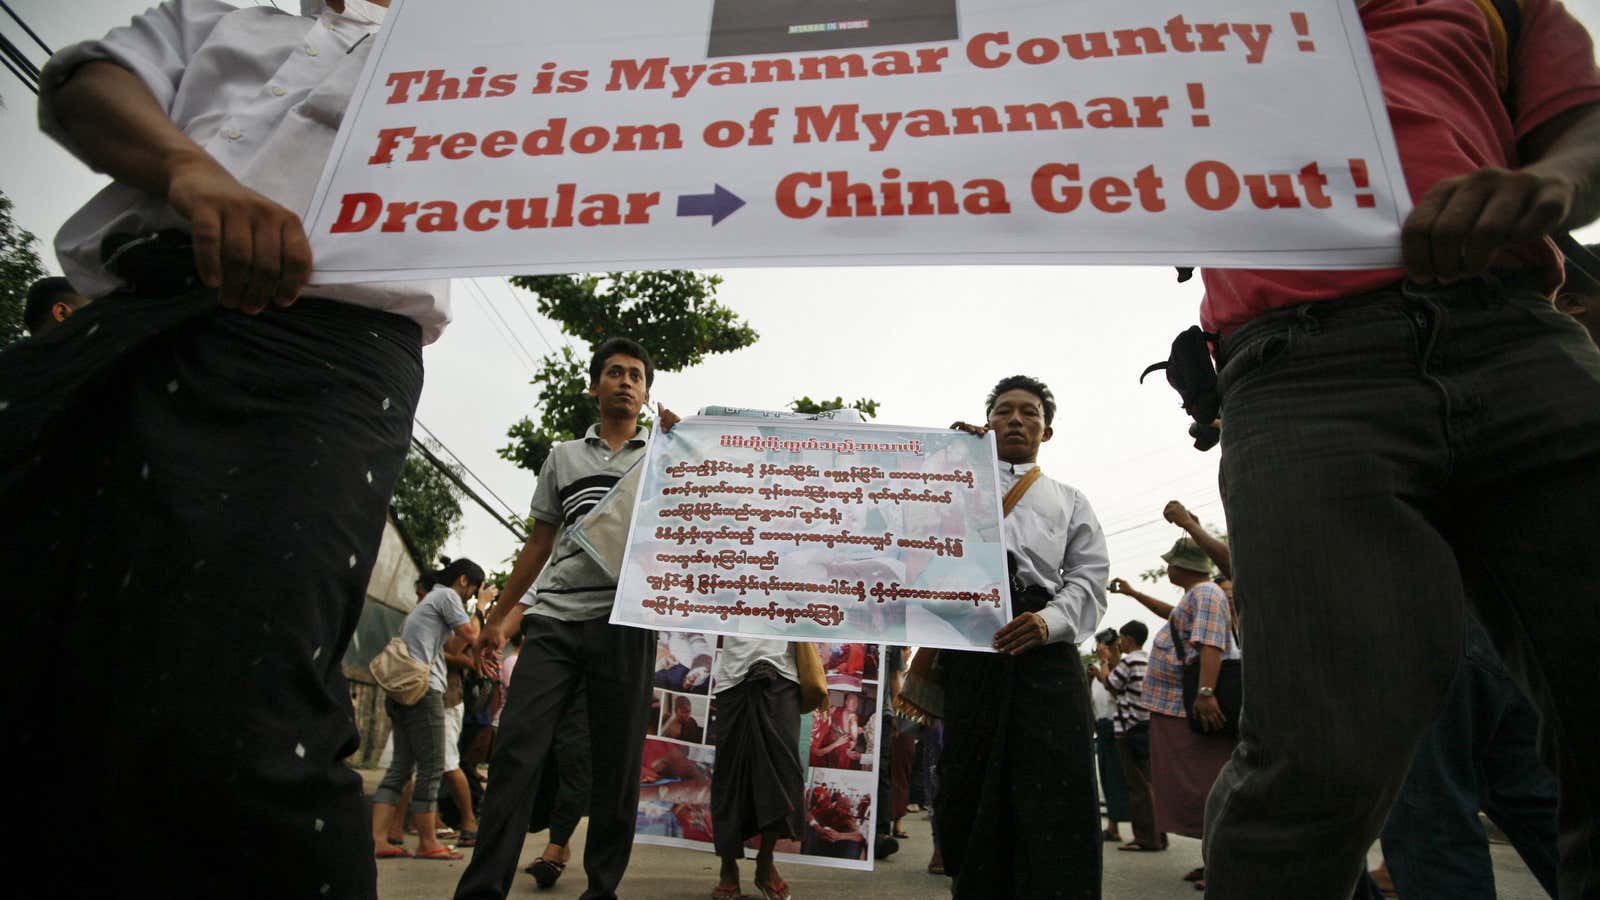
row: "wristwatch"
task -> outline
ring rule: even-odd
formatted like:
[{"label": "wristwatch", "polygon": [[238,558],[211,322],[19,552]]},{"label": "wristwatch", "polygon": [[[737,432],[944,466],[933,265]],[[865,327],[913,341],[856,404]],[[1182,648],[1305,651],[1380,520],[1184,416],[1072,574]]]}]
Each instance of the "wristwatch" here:
[{"label": "wristwatch", "polygon": [[1201,697],[1214,697],[1215,693],[1214,688],[1208,687],[1198,687],[1197,694]]}]

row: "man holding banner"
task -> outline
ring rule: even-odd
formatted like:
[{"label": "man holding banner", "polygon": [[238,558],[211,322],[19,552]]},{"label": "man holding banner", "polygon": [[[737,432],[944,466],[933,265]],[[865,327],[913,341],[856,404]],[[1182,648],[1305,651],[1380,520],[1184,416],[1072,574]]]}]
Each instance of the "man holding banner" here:
[{"label": "man holding banner", "polygon": [[[14,797],[44,833],[75,837],[39,843],[34,857],[51,876],[53,897],[104,896],[110,871],[118,887],[141,896],[373,897],[376,876],[358,776],[343,762],[359,743],[342,661],[360,615],[422,385],[421,349],[449,320],[447,283],[407,281],[305,288],[312,260],[298,214],[304,212],[389,0],[304,0],[301,14],[206,0],[168,0],[105,36],[57,51],[40,75],[41,130],[112,182],[66,222],[56,239],[57,256],[76,289],[96,300],[44,336],[9,347],[0,364],[0,573],[11,584],[49,583],[65,601],[18,605],[6,656],[19,669],[57,674],[17,704],[4,755],[23,778]],[[87,700],[99,710],[89,718],[70,711]]]},{"label": "man holding banner", "polygon": [[647,351],[633,339],[611,338],[598,346],[591,360],[589,393],[598,401],[601,421],[582,438],[556,445],[542,468],[532,503],[533,529],[501,593],[531,604],[497,604],[477,644],[481,665],[493,668],[510,634],[520,627],[525,639],[502,716],[483,806],[477,847],[455,893],[457,900],[505,897],[510,888],[548,755],[568,707],[581,687],[588,703],[592,782],[584,865],[588,880],[584,900],[614,898],[632,851],[644,728],[649,710],[657,638],[653,632],[608,623],[617,584],[573,538],[570,531],[645,453],[645,433],[637,421],[653,384],[654,366]]},{"label": "man holding banner", "polygon": [[[1366,0],[1359,7],[1416,207],[1402,231],[1406,270],[1319,272],[1208,270],[1202,320],[1221,336],[1219,387],[1224,425],[1221,475],[1249,663],[1239,746],[1210,795],[1205,832],[1208,897],[1348,899],[1418,745],[1450,686],[1463,646],[1467,598],[1542,711],[1544,741],[1561,787],[1561,897],[1594,897],[1600,889],[1600,770],[1600,721],[1593,715],[1600,562],[1591,541],[1600,528],[1600,356],[1581,327],[1551,305],[1564,268],[1551,236],[1584,225],[1600,214],[1600,75],[1589,36],[1558,1],[1476,3],[1469,0]],[[1349,588],[1352,564],[1364,572],[1359,591]]]},{"label": "man holding banner", "polygon": [[994,635],[994,653],[940,651],[938,664],[945,695],[941,791],[935,803],[935,828],[955,897],[1100,898],[1102,847],[1093,761],[1091,700],[1075,644],[1092,634],[1105,610],[1109,561],[1103,532],[1086,497],[1073,488],[1044,476],[1036,462],[1040,444],[1051,437],[1056,402],[1048,387],[1034,379],[1016,375],[999,382],[987,400],[988,422],[984,428],[957,422],[954,427],[976,434],[996,433],[1005,511],[1004,532],[1011,574],[1013,620]]}]

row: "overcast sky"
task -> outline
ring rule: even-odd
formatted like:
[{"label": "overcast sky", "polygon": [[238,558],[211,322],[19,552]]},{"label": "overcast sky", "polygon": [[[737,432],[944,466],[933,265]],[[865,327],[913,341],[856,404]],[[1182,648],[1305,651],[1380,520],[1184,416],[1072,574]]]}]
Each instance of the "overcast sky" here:
[{"label": "overcast sky", "polygon": [[[1060,402],[1054,435],[1039,457],[1045,472],[1086,492],[1109,535],[1113,574],[1129,578],[1161,564],[1157,556],[1179,535],[1159,515],[1166,500],[1181,499],[1207,523],[1224,523],[1216,482],[1217,451],[1201,454],[1192,449],[1177,397],[1157,375],[1139,387],[1137,377],[1144,365],[1166,357],[1171,337],[1197,320],[1199,280],[1179,286],[1171,269],[1032,267],[907,267],[724,270],[720,297],[762,334],[756,345],[685,372],[660,374],[652,396],[684,414],[709,404],[780,408],[796,397],[871,397],[881,403],[879,422],[941,427],[956,419],[981,420],[986,392],[1002,376],[1021,372],[1044,379]],[[496,456],[510,424],[535,409],[528,354],[542,357],[565,340],[551,322],[540,319],[502,278],[456,282],[454,324],[424,355],[427,379],[417,418],[512,507],[525,511],[535,478]],[[48,245],[57,228],[105,182],[37,133],[33,96],[8,74],[0,70],[0,188],[15,201],[17,222],[41,236],[47,267],[59,271]],[[146,0],[10,0],[10,4],[52,48],[104,33],[150,5]],[[446,551],[500,569],[517,546],[493,519],[468,503],[464,525]],[[1105,624],[1118,625],[1144,611],[1127,598],[1113,597]],[[1600,0],[1567,3],[1592,30],[1600,30]],[[7,18],[0,30],[42,63],[43,53]],[[1176,602],[1176,588],[1146,586],[1148,591]],[[1592,227],[1579,236],[1600,241],[1600,230]]]}]

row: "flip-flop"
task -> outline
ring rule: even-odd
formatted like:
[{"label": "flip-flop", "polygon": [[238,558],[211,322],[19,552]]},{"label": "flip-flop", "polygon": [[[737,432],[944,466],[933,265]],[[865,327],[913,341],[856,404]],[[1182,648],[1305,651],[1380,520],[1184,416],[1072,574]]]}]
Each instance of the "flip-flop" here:
[{"label": "flip-flop", "polygon": [[719,883],[714,889],[712,895],[712,900],[741,900],[744,896],[738,886],[728,886]]},{"label": "flip-flop", "polygon": [[910,838],[909,833],[902,831],[893,831],[893,837],[900,840],[906,840]]},{"label": "flip-flop", "polygon": [[1204,867],[1197,867],[1184,875],[1181,879],[1187,882],[1194,882],[1201,881],[1204,877],[1205,871]]},{"label": "flip-flop", "polygon": [[415,854],[414,858],[420,860],[441,860],[445,861],[460,860],[464,858],[464,855],[447,847],[441,846],[432,851],[422,852]]},{"label": "flip-flop", "polygon": [[558,861],[547,859],[542,856],[529,866],[527,870],[540,888],[550,888],[557,882],[564,872],[566,864]]},{"label": "flip-flop", "polygon": [[1102,836],[1103,842],[1116,843],[1120,843],[1122,840],[1120,833],[1118,833],[1107,830],[1102,832]]},{"label": "flip-flop", "polygon": [[376,850],[374,855],[376,859],[408,858],[413,855],[403,847],[391,846]]},{"label": "flip-flop", "polygon": [[1117,848],[1119,851],[1128,852],[1160,852],[1167,848],[1159,847],[1149,847],[1133,842],[1121,845]]},{"label": "flip-flop", "polygon": [[756,881],[756,887],[760,890],[764,900],[791,900],[789,888],[786,882],[781,880],[776,884],[768,884]]},{"label": "flip-flop", "polygon": [[403,839],[387,838],[386,840],[388,845],[399,847],[403,847],[405,843]]},{"label": "flip-flop", "polygon": [[475,847],[478,834],[476,831],[462,830],[454,843],[457,848],[467,847],[468,848]]}]

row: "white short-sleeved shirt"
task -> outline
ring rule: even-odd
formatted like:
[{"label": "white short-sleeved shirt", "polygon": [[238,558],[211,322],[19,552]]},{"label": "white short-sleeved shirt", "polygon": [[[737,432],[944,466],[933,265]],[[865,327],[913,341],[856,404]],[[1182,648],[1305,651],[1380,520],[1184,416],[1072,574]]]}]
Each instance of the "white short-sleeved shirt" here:
[{"label": "white short-sleeved shirt", "polygon": [[401,636],[413,658],[430,666],[428,689],[442,692],[446,689],[447,671],[443,650],[444,645],[453,631],[470,621],[462,600],[453,588],[436,585],[406,617]]},{"label": "white short-sleeved shirt", "polygon": [[798,684],[798,673],[791,645],[786,641],[725,636],[714,667],[713,688],[717,694],[742,682],[752,666],[761,661],[769,663],[785,678]]},{"label": "white short-sleeved shirt", "polygon": [[[79,66],[98,59],[118,63],[140,79],[176,126],[246,186],[304,217],[321,174],[385,9],[362,0],[348,0],[344,14],[325,9],[314,15],[293,15],[268,6],[235,7],[219,0],[167,0],[102,38],[66,47],[53,55],[40,74],[39,119],[41,129],[80,159],[84,156],[63,127],[56,94]],[[100,192],[62,226],[54,245],[65,274],[77,289],[90,298],[106,295],[122,285],[100,262],[101,241],[116,233],[139,234],[171,228],[187,229],[187,222],[162,198],[116,182]],[[424,344],[436,339],[450,319],[448,280],[314,286],[305,293],[412,318],[422,327]]]}]

